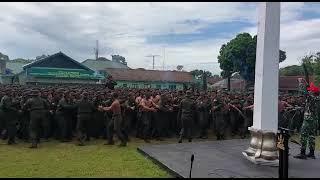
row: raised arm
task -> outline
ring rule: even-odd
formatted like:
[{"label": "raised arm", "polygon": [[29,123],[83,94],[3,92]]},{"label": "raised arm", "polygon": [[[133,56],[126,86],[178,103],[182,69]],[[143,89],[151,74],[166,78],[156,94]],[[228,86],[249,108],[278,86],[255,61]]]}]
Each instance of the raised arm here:
[{"label": "raised arm", "polygon": [[144,110],[153,111],[155,110],[152,108],[147,107],[145,101],[146,100],[142,100],[141,102],[141,106]]}]

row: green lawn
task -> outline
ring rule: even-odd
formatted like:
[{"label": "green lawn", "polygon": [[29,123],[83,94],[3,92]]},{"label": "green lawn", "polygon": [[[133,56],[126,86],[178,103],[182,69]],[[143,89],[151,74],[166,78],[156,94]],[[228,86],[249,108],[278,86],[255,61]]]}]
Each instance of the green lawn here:
[{"label": "green lawn", "polygon": [[[149,159],[138,152],[137,147],[145,144],[142,140],[136,139],[132,139],[129,143],[127,147],[119,147],[115,145],[111,146],[103,145],[105,141],[103,140],[93,140],[87,143],[87,145],[80,147],[75,145],[75,142],[66,143],[62,143],[55,141],[41,143],[38,149],[28,149],[29,144],[21,142],[19,144],[11,146],[6,145],[6,141],[0,140],[0,177],[164,177],[171,177],[168,173],[155,164]],[[160,142],[152,141],[152,144],[167,143],[176,143],[176,139],[170,139]],[[316,137],[316,143],[317,149],[320,150],[320,137]],[[299,140],[298,136],[294,136],[295,140]],[[209,140],[216,139],[211,137],[210,136]]]},{"label": "green lawn", "polygon": [[38,149],[28,149],[29,144],[20,142],[19,144],[11,146],[6,145],[5,141],[1,141],[0,148],[0,177],[170,177],[170,175],[144,156],[137,152],[136,148],[144,144],[141,140],[133,139],[134,142],[130,142],[127,147],[118,147],[115,145],[111,146],[103,145],[105,141],[101,140],[94,140],[89,142],[87,146],[80,147],[75,145],[74,142],[66,143],[61,143],[56,141],[41,143]]}]

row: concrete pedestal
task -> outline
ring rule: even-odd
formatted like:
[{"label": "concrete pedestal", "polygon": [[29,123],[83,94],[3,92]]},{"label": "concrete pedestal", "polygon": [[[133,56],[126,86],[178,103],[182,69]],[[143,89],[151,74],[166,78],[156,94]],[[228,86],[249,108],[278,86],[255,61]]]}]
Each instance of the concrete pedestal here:
[{"label": "concrete pedestal", "polygon": [[274,132],[270,131],[266,131],[250,128],[251,135],[250,144],[248,149],[242,152],[242,153],[247,159],[255,164],[271,166],[279,166],[279,160],[278,150],[276,144],[276,135]]}]

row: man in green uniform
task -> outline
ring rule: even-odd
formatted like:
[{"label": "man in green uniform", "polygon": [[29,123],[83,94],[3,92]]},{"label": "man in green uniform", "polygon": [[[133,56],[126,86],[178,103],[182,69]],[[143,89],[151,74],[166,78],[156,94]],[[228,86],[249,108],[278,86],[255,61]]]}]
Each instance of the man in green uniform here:
[{"label": "man in green uniform", "polygon": [[17,117],[18,110],[15,106],[15,101],[13,97],[12,98],[11,93],[8,92],[8,95],[5,95],[1,100],[2,109],[4,122],[5,122],[6,129],[8,133],[8,145],[15,144],[16,144],[15,139],[16,134],[17,132],[17,128],[16,128],[18,120],[18,115]]},{"label": "man in green uniform", "polygon": [[223,140],[225,137],[225,133],[227,122],[226,124],[226,119],[229,114],[228,108],[227,107],[220,98],[216,98],[214,101],[214,104],[212,108],[212,111],[214,115],[214,121],[215,133],[218,141],[219,140]]},{"label": "man in green uniform", "polygon": [[30,123],[29,128],[30,136],[32,144],[30,148],[37,148],[37,145],[40,141],[39,133],[40,131],[40,127],[42,123],[46,117],[46,109],[48,109],[48,105],[46,101],[45,101],[39,96],[41,95],[40,92],[35,90],[35,91],[32,92],[32,98],[28,99],[24,106],[24,109],[28,109],[30,112]]},{"label": "man in green uniform", "polygon": [[[315,149],[315,138],[317,126],[318,122],[317,123],[317,118],[316,105],[319,101],[319,96],[318,98],[319,93],[319,89],[311,84],[311,85],[306,92],[306,102],[304,110],[304,118],[303,123],[301,129],[301,134],[300,138],[301,146],[300,152],[301,153],[296,156],[293,157],[295,158],[302,159],[306,159],[307,157],[315,159],[314,151]],[[307,156],[306,154],[306,150],[308,144],[310,152]]]},{"label": "man in green uniform", "polygon": [[61,142],[67,142],[71,140],[70,138],[71,137],[67,135],[71,133],[69,132],[72,131],[71,126],[71,122],[70,115],[71,109],[75,108],[73,107],[71,103],[67,92],[65,92],[62,94],[62,98],[59,100],[56,111],[56,117],[58,125],[59,131],[59,138]]},{"label": "man in green uniform", "polygon": [[209,117],[210,105],[208,101],[208,99],[204,93],[203,92],[197,100],[196,109],[197,107],[197,116],[200,129],[200,133],[199,138],[207,139],[208,137],[207,130],[209,122],[208,121]]},{"label": "man in green uniform", "polygon": [[79,143],[77,144],[80,146],[84,146],[84,141],[86,140],[88,132],[88,124],[90,120],[93,116],[92,116],[95,109],[93,103],[89,102],[87,93],[83,93],[82,96],[81,100],[78,102],[77,102],[75,106],[77,107],[78,117],[77,125],[78,139]]},{"label": "man in green uniform", "polygon": [[178,115],[178,119],[180,120],[182,128],[181,128],[179,140],[178,142],[181,143],[182,143],[182,141],[185,134],[187,138],[190,143],[192,140],[192,132],[193,122],[195,115],[195,111],[194,111],[196,106],[194,100],[191,99],[191,91],[187,91],[186,93],[186,97],[181,101],[179,110]]},{"label": "man in green uniform", "polygon": [[[130,133],[131,135],[132,126],[134,119],[136,115],[136,105],[134,96],[131,92],[128,99],[128,100],[125,101],[125,107],[124,116],[125,114],[124,121],[124,126],[129,135]],[[127,140],[129,140],[128,138]]]}]

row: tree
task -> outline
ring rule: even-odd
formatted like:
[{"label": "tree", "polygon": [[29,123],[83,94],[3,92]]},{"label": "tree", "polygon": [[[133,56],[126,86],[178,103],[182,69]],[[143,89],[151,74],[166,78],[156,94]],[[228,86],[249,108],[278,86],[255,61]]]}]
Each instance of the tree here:
[{"label": "tree", "polygon": [[118,55],[111,55],[112,57],[112,61],[114,61],[122,64],[127,65],[126,59],[122,56]]},{"label": "tree", "polygon": [[3,60],[8,61],[9,59],[9,57],[7,55],[3,54],[0,52],[0,60]]},{"label": "tree", "polygon": [[314,67],[316,62],[316,60],[315,62],[316,56],[312,54],[311,55],[307,55],[302,58],[301,60],[301,64],[305,64],[309,74],[312,75],[314,74],[315,67]]},{"label": "tree", "polygon": [[38,60],[48,57],[49,55],[42,54],[41,56],[37,56],[35,60]]},{"label": "tree", "polygon": [[221,75],[223,78],[227,78],[227,88],[229,92],[230,90],[230,79],[232,74],[234,70],[233,65],[231,59],[230,54],[226,48],[226,46],[227,45],[223,44],[220,50],[220,55],[218,57],[218,61],[222,70]]},{"label": "tree", "polygon": [[[104,61],[110,61],[110,60],[104,57],[97,57],[99,58],[95,60]],[[91,60],[90,58],[89,60]]]},{"label": "tree", "polygon": [[190,71],[193,76],[197,79],[201,79],[203,77],[203,73],[205,73],[207,77],[212,77],[212,73],[208,71],[206,71],[195,69],[197,70],[194,70]]},{"label": "tree", "polygon": [[178,71],[180,71],[184,68],[183,67],[182,65],[178,65],[177,68]]},{"label": "tree", "polygon": [[202,79],[203,83],[203,90],[206,91],[207,89],[207,75],[204,71],[203,73]]},{"label": "tree", "polygon": [[313,63],[314,61],[313,66],[313,72],[315,76],[315,80],[318,85],[319,85],[320,81],[320,52],[318,52],[314,54],[313,57]]},{"label": "tree", "polygon": [[220,75],[216,74],[212,76],[213,78],[218,79],[220,78]]},{"label": "tree", "polygon": [[302,66],[298,65],[290,65],[292,66],[288,66],[280,69],[279,74],[282,76],[303,76],[304,74]]},{"label": "tree", "polygon": [[[237,35],[234,39],[230,40],[227,44],[223,44],[220,50],[218,58],[218,62],[220,63],[220,67],[223,71],[221,72],[221,76],[228,79],[228,90],[230,90],[230,78],[233,72],[239,72],[242,78],[246,80],[248,86],[254,83],[255,70],[256,52],[257,39],[256,35],[252,37],[249,33],[242,33]],[[279,56],[279,62],[285,61],[286,57],[286,51],[279,50],[280,55]]]}]

